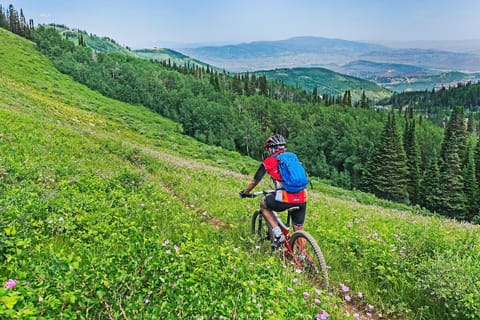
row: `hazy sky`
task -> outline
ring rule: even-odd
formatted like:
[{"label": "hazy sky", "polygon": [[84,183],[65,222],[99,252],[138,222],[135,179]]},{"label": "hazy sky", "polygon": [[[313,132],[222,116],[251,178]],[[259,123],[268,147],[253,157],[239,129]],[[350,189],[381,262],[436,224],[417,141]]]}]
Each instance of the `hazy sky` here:
[{"label": "hazy sky", "polygon": [[235,43],[265,40],[281,40],[296,36],[317,36],[350,40],[365,40],[369,41],[390,40],[400,41],[419,40],[455,40],[480,39],[480,0],[278,0],[137,0],[133,1],[111,0],[11,0],[7,2],[0,0],[4,8],[11,4],[18,10],[22,9],[27,19],[34,19],[35,24],[53,22],[66,25],[71,28],[78,28],[97,35],[111,37],[119,43],[136,49],[146,47],[161,46],[174,43]]}]

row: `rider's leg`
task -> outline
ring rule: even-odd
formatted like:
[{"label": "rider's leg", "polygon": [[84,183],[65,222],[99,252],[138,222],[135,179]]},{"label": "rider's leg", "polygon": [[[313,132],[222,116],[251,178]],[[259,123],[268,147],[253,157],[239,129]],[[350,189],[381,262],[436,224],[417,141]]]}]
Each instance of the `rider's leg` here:
[{"label": "rider's leg", "polygon": [[269,225],[272,229],[278,226],[278,224],[276,220],[272,211],[266,207],[266,206],[263,199],[260,204],[263,216]]},{"label": "rider's leg", "polygon": [[272,211],[269,209],[267,207],[264,200],[262,200],[260,204],[263,216],[269,225],[277,241],[281,242],[285,242],[285,238]]},{"label": "rider's leg", "polygon": [[[293,217],[293,228],[294,232],[302,230],[304,230],[304,225],[306,210],[306,204],[304,204],[300,206],[300,210]],[[300,250],[300,251],[304,250],[306,246],[306,241],[304,238],[300,238],[296,240],[296,245]]]}]

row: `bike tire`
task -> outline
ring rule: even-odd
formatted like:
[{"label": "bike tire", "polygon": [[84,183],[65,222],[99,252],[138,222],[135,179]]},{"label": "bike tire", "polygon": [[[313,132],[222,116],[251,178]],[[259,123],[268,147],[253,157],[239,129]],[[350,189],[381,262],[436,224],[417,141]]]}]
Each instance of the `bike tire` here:
[{"label": "bike tire", "polygon": [[253,213],[252,218],[251,226],[252,228],[252,233],[256,235],[260,241],[264,241],[266,240],[271,241],[272,237],[272,231],[265,219],[263,217],[261,210],[257,210]]},{"label": "bike tire", "polygon": [[[319,280],[323,289],[327,289],[329,285],[327,267],[324,256],[319,246],[313,237],[307,232],[303,230],[300,230],[293,233],[290,239],[289,243],[294,253],[294,254],[302,265],[302,273],[306,275],[307,277]],[[297,242],[300,239],[304,239],[305,243],[305,248],[302,250],[298,247]]]}]

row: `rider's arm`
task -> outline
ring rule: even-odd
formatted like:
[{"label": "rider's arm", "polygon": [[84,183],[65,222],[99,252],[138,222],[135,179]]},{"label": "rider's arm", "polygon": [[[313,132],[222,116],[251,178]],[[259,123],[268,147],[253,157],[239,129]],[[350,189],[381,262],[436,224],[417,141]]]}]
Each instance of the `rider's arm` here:
[{"label": "rider's arm", "polygon": [[255,174],[253,178],[247,186],[243,192],[246,194],[249,194],[253,189],[262,179],[266,172],[265,166],[261,163]]}]

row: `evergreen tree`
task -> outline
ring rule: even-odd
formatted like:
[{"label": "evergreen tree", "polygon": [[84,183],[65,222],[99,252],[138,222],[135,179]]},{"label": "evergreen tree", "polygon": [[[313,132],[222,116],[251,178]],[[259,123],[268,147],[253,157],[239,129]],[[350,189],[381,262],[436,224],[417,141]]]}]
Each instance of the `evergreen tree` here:
[{"label": "evergreen tree", "polygon": [[476,128],[475,119],[473,113],[470,113],[468,118],[467,125],[467,131],[468,133],[475,134],[476,132]]},{"label": "evergreen tree", "polygon": [[440,173],[438,165],[438,158],[436,152],[434,151],[432,156],[423,175],[420,185],[420,190],[419,203],[424,207],[428,209],[433,212],[438,212],[441,194],[440,181]]},{"label": "evergreen tree", "polygon": [[406,155],[407,161],[407,177],[408,181],[407,188],[409,198],[412,204],[418,204],[418,197],[420,177],[419,168],[419,158],[418,145],[416,140],[415,129],[415,120],[413,117],[413,112],[410,107],[408,112],[407,110],[407,118],[405,122],[404,139],[404,147]]},{"label": "evergreen tree", "polygon": [[465,163],[466,149],[467,137],[465,128],[464,115],[463,108],[457,107],[452,110],[451,115],[447,124],[444,135],[444,139],[441,147],[440,160],[443,161],[446,157],[446,153],[452,152],[456,152],[463,164]]},{"label": "evergreen tree", "polygon": [[463,218],[465,213],[465,200],[463,174],[462,169],[465,163],[466,155],[466,133],[462,108],[454,108],[452,112],[444,134],[444,139],[441,146],[440,165],[441,196],[439,205],[441,213],[453,218]]},{"label": "evergreen tree", "polygon": [[318,89],[316,86],[312,91],[312,98],[311,100],[313,104],[319,103],[318,102]]},{"label": "evergreen tree", "polygon": [[240,77],[238,74],[234,76],[232,82],[232,89],[236,94],[241,95],[242,95],[243,91]]},{"label": "evergreen tree", "polygon": [[8,25],[9,27],[7,16],[1,4],[0,5],[0,28],[7,29],[8,31]]},{"label": "evergreen tree", "polygon": [[465,202],[464,185],[462,173],[462,164],[457,152],[452,152],[446,154],[440,166],[440,179],[441,193],[439,201],[439,212],[450,217],[460,219],[464,217],[466,207],[465,206]]},{"label": "evergreen tree", "polygon": [[365,108],[363,109],[369,108],[369,102],[367,96],[366,98],[365,90],[363,90],[362,93],[360,101],[360,108]]},{"label": "evergreen tree", "polygon": [[19,35],[21,34],[20,21],[18,13],[12,4],[10,4],[8,10],[7,17],[9,24],[9,30],[13,33]]},{"label": "evergreen tree", "polygon": [[267,80],[265,75],[261,75],[258,80],[259,80],[259,90],[261,95],[268,96],[268,91]]},{"label": "evergreen tree", "polygon": [[470,145],[467,152],[467,164],[465,168],[463,177],[464,181],[464,191],[466,202],[466,212],[465,219],[471,222],[473,218],[479,210],[478,192],[478,188],[476,179],[475,174],[475,164],[473,154],[473,149],[471,145]]},{"label": "evergreen tree", "polygon": [[480,140],[477,140],[476,146],[474,152],[474,156],[475,172],[475,176],[477,184],[478,187],[480,183]]},{"label": "evergreen tree", "polygon": [[408,202],[407,181],[407,169],[406,156],[399,136],[397,131],[394,113],[390,112],[382,134],[379,143],[374,146],[373,154],[368,163],[365,170],[362,185],[363,189],[372,193],[381,198],[398,202]]}]

